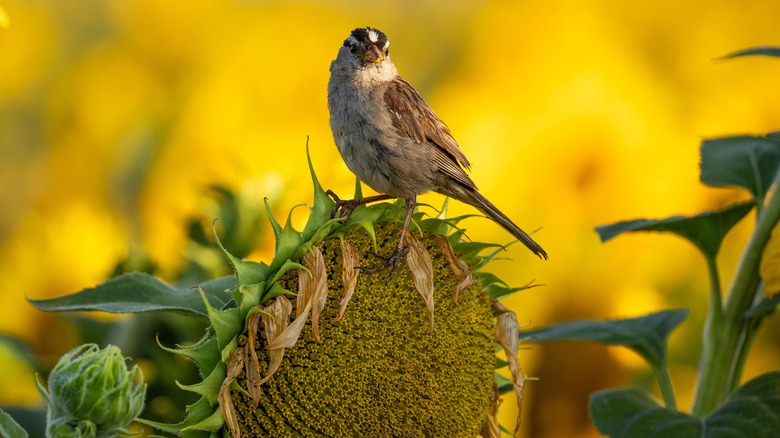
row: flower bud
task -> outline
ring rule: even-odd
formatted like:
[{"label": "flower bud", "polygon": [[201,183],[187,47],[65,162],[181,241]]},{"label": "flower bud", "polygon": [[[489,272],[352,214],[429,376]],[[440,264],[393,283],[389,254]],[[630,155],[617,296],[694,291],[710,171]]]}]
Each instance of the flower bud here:
[{"label": "flower bud", "polygon": [[64,355],[51,372],[48,379],[48,392],[39,385],[39,390],[48,404],[47,424],[47,437],[95,437],[112,436],[125,432],[123,429],[138,416],[143,408],[146,389],[140,369],[136,366],[129,370],[119,348],[111,345],[102,350],[96,344],[85,344],[74,349]]}]

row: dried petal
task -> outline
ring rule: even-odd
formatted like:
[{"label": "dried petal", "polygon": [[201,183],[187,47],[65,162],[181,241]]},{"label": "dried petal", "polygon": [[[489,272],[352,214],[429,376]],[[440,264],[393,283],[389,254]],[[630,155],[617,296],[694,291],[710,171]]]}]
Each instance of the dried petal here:
[{"label": "dried petal", "polygon": [[279,336],[267,345],[265,349],[272,350],[282,348],[290,348],[294,346],[299,338],[310,312],[312,312],[312,333],[316,340],[320,343],[318,320],[327,298],[327,275],[323,257],[319,249],[315,246],[312,251],[304,256],[304,264],[308,270],[298,270],[298,292],[296,302],[296,318]]},{"label": "dried petal", "polygon": [[313,302],[310,298],[313,287],[310,273],[304,270],[298,270],[298,292],[296,304],[296,318],[282,333],[265,347],[268,351],[281,348],[290,348],[294,346],[299,338],[312,307]]},{"label": "dried petal", "polygon": [[230,387],[232,383],[240,374],[245,365],[246,356],[245,355],[245,350],[241,348],[237,348],[231,355],[227,368],[227,375],[221,386],[218,396],[218,401],[222,411],[224,420],[232,438],[240,438],[241,435],[234,405],[230,393]]},{"label": "dried petal", "polygon": [[455,303],[458,304],[459,294],[473,284],[473,278],[468,266],[465,261],[457,258],[449,241],[445,236],[437,236],[437,240],[445,257],[449,262],[454,274],[461,280],[461,283],[458,285],[454,299]]},{"label": "dried petal", "polygon": [[245,348],[246,365],[245,368],[247,379],[247,387],[249,393],[257,406],[260,394],[259,387],[262,380],[259,369],[259,360],[256,351],[256,342],[259,323],[261,320],[262,313],[256,312],[249,315],[248,326],[248,339]]},{"label": "dried petal", "polygon": [[304,265],[311,271],[312,277],[312,283],[313,290],[311,291],[312,309],[312,334],[317,343],[322,343],[319,331],[319,320],[321,313],[325,306],[327,298],[327,271],[323,257],[319,248],[314,246],[311,251],[304,256]]},{"label": "dried petal", "polygon": [[512,312],[507,307],[503,305],[500,301],[494,299],[492,300],[491,301],[491,306],[497,313],[501,313]]},{"label": "dried petal", "polygon": [[407,241],[409,246],[409,250],[406,257],[407,263],[414,279],[416,289],[422,296],[428,309],[430,316],[430,331],[433,332],[434,322],[434,289],[433,268],[431,258],[429,254],[419,241],[412,234],[407,234]]},{"label": "dried petal", "polygon": [[308,316],[308,313],[311,309],[311,297],[314,289],[313,282],[313,274],[307,265],[308,271],[302,269],[298,270],[298,292],[296,298],[296,320],[305,314]]},{"label": "dried petal", "polygon": [[360,271],[359,266],[360,259],[359,254],[355,246],[347,240],[341,240],[342,262],[342,282],[344,289],[338,314],[331,322],[336,322],[342,318],[346,310],[348,304],[355,290]]},{"label": "dried petal", "polygon": [[776,294],[780,292],[780,222],[774,227],[769,240],[764,248],[760,264],[760,275],[765,284],[764,291],[765,296],[770,299]]},{"label": "dried petal", "polygon": [[[520,364],[517,357],[518,349],[518,325],[515,313],[508,310],[499,315],[495,328],[496,341],[505,349],[509,369],[511,374],[517,399],[517,408],[518,412],[517,421],[515,427],[515,435],[519,431],[521,414],[522,395],[525,379],[522,374]],[[505,309],[504,305],[500,305]]]},{"label": "dried petal", "polygon": [[500,428],[498,420],[498,408],[500,404],[500,394],[497,386],[494,382],[493,386],[490,403],[487,409],[486,420],[480,432],[480,436],[484,438],[500,438]]},{"label": "dried petal", "polygon": [[[275,299],[273,303],[262,309],[263,313],[258,313],[261,317],[265,330],[267,345],[271,344],[284,333],[289,324],[289,318],[292,311],[292,304],[285,296],[280,296]],[[252,381],[252,374],[247,374],[250,384],[249,391],[252,397],[256,407],[258,403],[260,394],[259,387],[269,379],[278,370],[284,355],[284,348],[280,348],[269,351],[269,368],[267,374],[264,378]],[[256,350],[252,347],[249,362],[257,361],[256,354]],[[252,328],[250,319],[250,342],[252,338]],[[259,364],[257,370],[257,377],[259,377]],[[247,347],[251,344],[248,342]]]}]

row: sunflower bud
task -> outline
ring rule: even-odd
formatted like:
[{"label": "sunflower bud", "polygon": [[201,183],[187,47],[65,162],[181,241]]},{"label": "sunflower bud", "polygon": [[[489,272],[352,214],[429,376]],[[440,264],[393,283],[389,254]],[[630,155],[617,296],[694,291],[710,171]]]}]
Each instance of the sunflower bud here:
[{"label": "sunflower bud", "polygon": [[140,369],[136,366],[129,370],[119,348],[110,345],[102,350],[96,344],[84,344],[63,355],[48,377],[48,392],[38,384],[41,394],[48,404],[47,424],[47,437],[106,437],[127,433],[123,428],[135,419],[143,408],[146,389]]}]

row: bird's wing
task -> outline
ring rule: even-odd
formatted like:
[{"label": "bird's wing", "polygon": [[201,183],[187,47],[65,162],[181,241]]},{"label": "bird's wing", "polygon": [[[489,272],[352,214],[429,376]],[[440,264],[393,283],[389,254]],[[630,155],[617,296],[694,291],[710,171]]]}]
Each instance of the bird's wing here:
[{"label": "bird's wing", "polygon": [[[476,189],[475,185],[460,166],[462,166],[469,170],[470,164],[454,139],[449,129],[436,115],[433,111],[424,101],[420,94],[406,81],[399,76],[390,82],[384,96],[384,101],[390,111],[392,122],[398,134],[412,139],[422,145],[429,144],[436,147],[436,154],[435,159],[441,170],[459,182],[470,188]],[[421,114],[417,117],[415,108],[420,110]]]}]

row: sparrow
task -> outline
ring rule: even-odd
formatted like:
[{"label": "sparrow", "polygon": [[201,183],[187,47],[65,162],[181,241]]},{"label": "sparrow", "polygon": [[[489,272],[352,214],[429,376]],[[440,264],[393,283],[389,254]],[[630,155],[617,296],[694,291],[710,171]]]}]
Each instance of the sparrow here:
[{"label": "sparrow", "polygon": [[358,205],[381,200],[397,198],[405,200],[406,215],[398,245],[392,254],[383,257],[385,264],[364,271],[377,272],[391,267],[388,282],[392,279],[400,259],[407,251],[406,237],[418,195],[433,191],[471,205],[500,225],[540,258],[548,259],[545,250],[487,199],[478,192],[477,187],[464,170],[470,170],[470,163],[460,149],[449,128],[442,122],[414,88],[400,76],[390,57],[390,43],[385,34],[373,27],[355,28],[343,43],[330,67],[328,94],[329,122],[336,145],[348,168],[364,183],[380,194],[352,200],[340,200],[334,193],[329,192],[336,203],[334,214],[346,219]]}]

